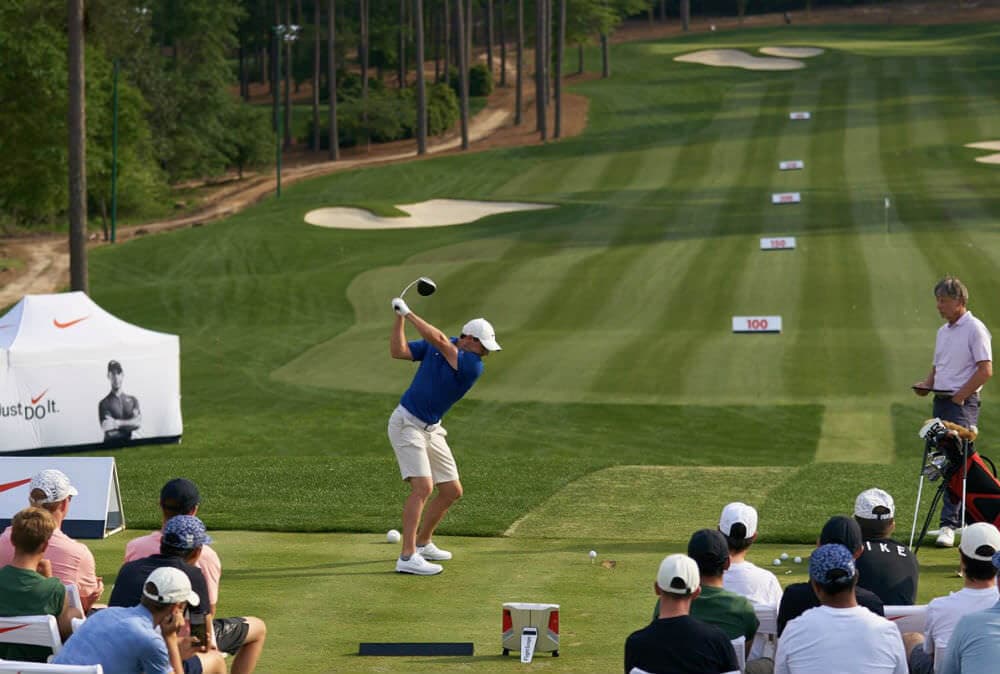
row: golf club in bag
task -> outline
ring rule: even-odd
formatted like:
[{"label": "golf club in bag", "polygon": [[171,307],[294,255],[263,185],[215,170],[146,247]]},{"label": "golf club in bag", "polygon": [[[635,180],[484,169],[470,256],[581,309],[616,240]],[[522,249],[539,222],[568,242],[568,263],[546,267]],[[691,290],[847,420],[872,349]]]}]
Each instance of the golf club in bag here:
[{"label": "golf club in bag", "polygon": [[[977,436],[977,430],[936,418],[926,421],[918,436],[925,440],[924,455],[921,471],[910,541],[910,547],[917,552],[938,506],[946,491],[960,504],[961,522],[988,522],[1000,527],[1000,480],[996,479],[996,468],[989,459],[978,454],[972,445]],[[914,548],[914,538],[925,476],[931,482],[941,479]]]}]

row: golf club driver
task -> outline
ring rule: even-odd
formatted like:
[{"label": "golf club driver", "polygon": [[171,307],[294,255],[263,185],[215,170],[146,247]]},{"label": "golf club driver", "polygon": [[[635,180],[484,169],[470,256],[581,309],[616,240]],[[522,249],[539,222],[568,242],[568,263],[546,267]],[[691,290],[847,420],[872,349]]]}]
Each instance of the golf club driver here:
[{"label": "golf club driver", "polygon": [[428,296],[432,294],[436,291],[436,285],[433,280],[427,277],[420,277],[407,285],[400,294],[399,297],[403,298],[408,290],[415,285],[417,286],[417,292],[422,296]]}]

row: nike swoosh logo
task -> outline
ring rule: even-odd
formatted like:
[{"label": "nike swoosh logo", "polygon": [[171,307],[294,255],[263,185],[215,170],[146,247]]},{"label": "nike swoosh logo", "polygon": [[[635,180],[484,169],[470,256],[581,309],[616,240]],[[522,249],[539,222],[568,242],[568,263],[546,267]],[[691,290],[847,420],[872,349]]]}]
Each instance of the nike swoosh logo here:
[{"label": "nike swoosh logo", "polygon": [[27,478],[21,480],[0,484],[0,492],[7,491],[31,482],[31,478]]},{"label": "nike swoosh logo", "polygon": [[36,405],[46,394],[48,389],[46,389],[43,393],[36,397],[32,397],[31,399],[31,403],[32,405]]},{"label": "nike swoosh logo", "polygon": [[90,315],[80,318],[76,319],[66,322],[61,322],[54,318],[53,321],[53,325],[57,328],[64,329],[70,327],[87,319]]},{"label": "nike swoosh logo", "polygon": [[0,633],[4,633],[27,627],[27,624],[20,624],[22,625],[17,625],[5,628],[0,628]]}]

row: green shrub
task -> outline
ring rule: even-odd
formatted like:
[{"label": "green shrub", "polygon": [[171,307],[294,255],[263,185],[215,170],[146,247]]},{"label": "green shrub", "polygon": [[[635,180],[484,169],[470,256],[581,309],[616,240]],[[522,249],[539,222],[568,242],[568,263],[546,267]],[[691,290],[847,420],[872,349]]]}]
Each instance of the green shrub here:
[{"label": "green shrub", "polygon": [[443,83],[437,83],[427,88],[427,120],[428,135],[438,135],[450,129],[458,120],[460,115],[459,102],[454,90],[448,85]]},{"label": "green shrub", "polygon": [[476,64],[470,68],[469,78],[469,96],[473,97],[488,96],[493,90],[493,77],[491,72],[485,64]]}]

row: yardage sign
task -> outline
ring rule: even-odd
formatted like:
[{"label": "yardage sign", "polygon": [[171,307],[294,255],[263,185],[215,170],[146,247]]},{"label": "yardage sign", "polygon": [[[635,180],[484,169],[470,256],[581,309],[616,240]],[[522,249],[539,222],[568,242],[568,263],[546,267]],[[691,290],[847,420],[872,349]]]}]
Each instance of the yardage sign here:
[{"label": "yardage sign", "polygon": [[795,237],[773,237],[769,238],[760,238],[760,250],[790,250],[796,248],[796,241]]},{"label": "yardage sign", "polygon": [[804,168],[804,161],[800,160],[791,160],[787,161],[783,161],[779,162],[779,170],[799,170]]},{"label": "yardage sign", "polygon": [[734,333],[780,333],[782,329],[782,320],[781,316],[734,316],[732,319],[732,329]]},{"label": "yardage sign", "polygon": [[772,204],[780,204],[801,203],[801,194],[798,192],[791,192],[787,193],[772,193]]},{"label": "yardage sign", "polygon": [[793,120],[807,120],[811,118],[811,113],[806,111],[796,111],[789,114],[789,118]]}]

